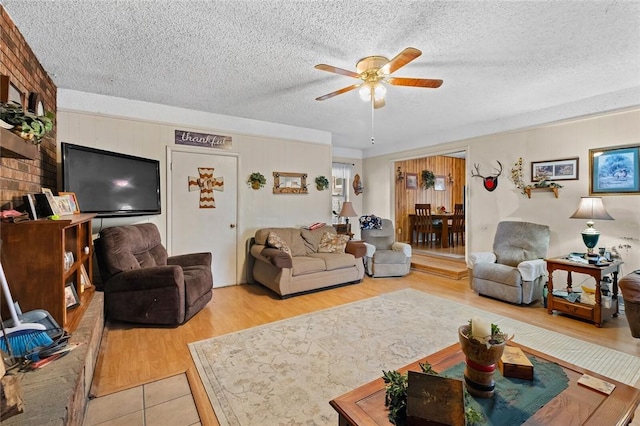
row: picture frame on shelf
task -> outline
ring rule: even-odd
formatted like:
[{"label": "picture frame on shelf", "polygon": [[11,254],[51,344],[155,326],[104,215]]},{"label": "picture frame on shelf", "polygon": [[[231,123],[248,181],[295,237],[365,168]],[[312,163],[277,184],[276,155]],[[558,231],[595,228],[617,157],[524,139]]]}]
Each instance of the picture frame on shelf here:
[{"label": "picture frame on shelf", "polygon": [[25,95],[18,88],[15,84],[13,84],[10,77],[5,75],[0,75],[0,102],[3,103],[15,102],[19,104],[24,107],[25,99]]},{"label": "picture frame on shelf", "polygon": [[435,179],[434,186],[434,190],[437,191],[445,191],[446,189],[445,177],[443,176],[436,176]]},{"label": "picture frame on shelf", "polygon": [[81,278],[80,282],[81,286],[80,287],[82,293],[84,290],[92,285],[89,276],[85,267],[83,263],[81,266]]},{"label": "picture frame on shelf", "polygon": [[77,200],[76,194],[73,192],[59,192],[59,196],[67,197],[71,206],[71,208],[74,214],[77,214],[81,212],[80,209],[79,204]]},{"label": "picture frame on shelf", "polygon": [[59,215],[70,215],[74,213],[74,211],[71,203],[68,197],[63,195],[59,195],[54,197],[58,207]]},{"label": "picture frame on shelf", "polygon": [[409,190],[417,190],[418,188],[418,177],[417,173],[406,173],[405,176],[405,188]]},{"label": "picture frame on shelf", "polygon": [[67,310],[72,309],[79,306],[80,302],[79,298],[73,283],[66,285],[65,290],[65,306]]},{"label": "picture frame on shelf", "polygon": [[564,159],[531,162],[531,181],[536,182],[543,180],[553,181],[562,180],[579,180],[579,158],[577,157]]},{"label": "picture frame on shelf", "polygon": [[636,195],[640,194],[640,145],[626,145],[592,149],[589,150],[590,167],[590,176],[589,195]]},{"label": "picture frame on shelf", "polygon": [[58,215],[60,214],[57,201],[56,201],[52,191],[51,189],[42,187],[42,193],[45,194],[46,198],[47,201],[51,210],[53,215]]}]

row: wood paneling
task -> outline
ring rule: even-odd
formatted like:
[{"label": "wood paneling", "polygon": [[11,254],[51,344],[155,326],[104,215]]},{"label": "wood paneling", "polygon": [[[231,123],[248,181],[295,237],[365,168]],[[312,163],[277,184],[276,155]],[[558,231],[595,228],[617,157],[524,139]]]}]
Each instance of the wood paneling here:
[{"label": "wood paneling", "polygon": [[[408,215],[415,212],[415,203],[430,203],[433,207],[444,206],[447,211],[453,211],[454,204],[460,204],[464,202],[465,171],[466,163],[465,159],[441,156],[435,156],[395,162],[394,170],[400,167],[403,174],[415,172],[418,176],[418,190],[406,189],[406,179],[395,182],[395,219],[396,237],[398,241],[410,242],[410,235]],[[441,176],[445,178],[445,191],[436,191],[433,187],[425,190],[422,186],[421,174],[423,170],[431,170],[436,177]]]}]

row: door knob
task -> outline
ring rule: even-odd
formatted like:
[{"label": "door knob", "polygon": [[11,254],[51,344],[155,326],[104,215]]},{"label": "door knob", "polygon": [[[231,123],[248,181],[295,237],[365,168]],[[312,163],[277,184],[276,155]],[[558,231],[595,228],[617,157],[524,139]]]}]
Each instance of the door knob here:
[{"label": "door knob", "polygon": [[236,227],[236,225],[234,224],[230,224],[230,228],[232,228],[232,229]]}]

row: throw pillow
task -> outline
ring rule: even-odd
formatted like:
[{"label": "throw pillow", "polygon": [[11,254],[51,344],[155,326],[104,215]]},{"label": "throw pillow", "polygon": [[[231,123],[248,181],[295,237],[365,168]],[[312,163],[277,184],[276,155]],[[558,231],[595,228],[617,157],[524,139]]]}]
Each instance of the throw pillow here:
[{"label": "throw pillow", "polygon": [[274,232],[269,232],[267,239],[267,246],[279,249],[286,253],[290,256],[292,256],[292,253],[285,241]]},{"label": "throw pillow", "polygon": [[318,249],[318,253],[339,253],[344,254],[346,245],[349,240],[349,235],[330,233],[332,232],[325,232],[322,237]]},{"label": "throw pillow", "polygon": [[359,218],[360,224],[360,228],[364,230],[369,229],[382,229],[382,220],[381,218],[374,215],[366,215],[368,216],[363,216]]}]

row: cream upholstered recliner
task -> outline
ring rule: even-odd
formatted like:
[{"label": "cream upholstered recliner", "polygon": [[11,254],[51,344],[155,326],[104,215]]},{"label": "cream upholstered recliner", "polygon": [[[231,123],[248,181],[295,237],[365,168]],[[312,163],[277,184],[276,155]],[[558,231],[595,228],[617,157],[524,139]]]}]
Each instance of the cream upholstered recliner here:
[{"label": "cream upholstered recliner", "polygon": [[376,226],[369,229],[361,228],[361,237],[364,242],[366,249],[366,254],[364,259],[365,265],[365,272],[372,277],[382,277],[403,276],[409,273],[411,265],[411,245],[395,241],[395,233],[392,221],[387,219],[381,219]]},{"label": "cream upholstered recliner", "polygon": [[543,287],[547,276],[546,264],[544,260],[550,243],[550,231],[549,226],[526,222],[505,221],[498,223],[493,245],[493,252],[479,252],[470,254],[469,261],[472,271],[470,276],[472,289],[477,293],[517,304],[529,304],[537,300],[541,300]]}]

